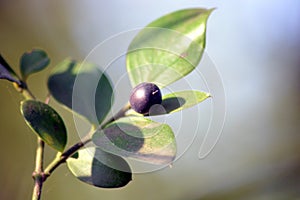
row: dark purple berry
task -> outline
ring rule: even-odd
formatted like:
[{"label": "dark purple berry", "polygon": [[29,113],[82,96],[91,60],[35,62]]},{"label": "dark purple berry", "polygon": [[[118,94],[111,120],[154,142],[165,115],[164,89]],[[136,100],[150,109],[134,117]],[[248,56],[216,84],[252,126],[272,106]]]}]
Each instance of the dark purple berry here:
[{"label": "dark purple berry", "polygon": [[160,90],[156,85],[152,83],[148,83],[144,82],[145,83],[141,83],[134,88],[131,94],[130,99],[130,104],[132,109],[139,113],[143,114],[147,114],[152,106],[155,104],[161,104],[162,100],[162,98]]}]

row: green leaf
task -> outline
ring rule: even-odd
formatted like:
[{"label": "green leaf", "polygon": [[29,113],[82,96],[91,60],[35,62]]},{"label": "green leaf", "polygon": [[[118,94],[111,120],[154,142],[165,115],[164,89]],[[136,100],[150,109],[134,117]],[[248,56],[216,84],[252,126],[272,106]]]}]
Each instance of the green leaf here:
[{"label": "green leaf", "polygon": [[28,126],[45,142],[50,146],[57,150],[61,152],[64,150],[67,140],[67,136],[66,129],[64,123],[62,119],[59,115],[53,108],[46,104],[38,101],[32,100],[27,100],[22,102],[21,103],[21,112]]},{"label": "green leaf", "polygon": [[50,59],[48,57],[46,52],[42,50],[38,49],[35,49],[30,52],[27,52],[22,55],[20,62],[20,68],[23,79],[24,80],[26,80],[28,76],[32,74],[40,71],[46,68],[49,63],[50,63]]},{"label": "green leaf", "polygon": [[145,28],[134,38],[129,47],[126,59],[127,69],[132,85],[135,86],[142,82],[152,82],[156,84],[161,88],[183,77],[192,71],[199,63],[205,48],[206,34],[206,22],[213,9],[208,10],[204,9],[186,9],[171,13],[160,18],[151,23]]},{"label": "green leaf", "polygon": [[0,79],[2,79],[9,80],[7,81],[18,83],[16,84],[20,85],[22,84],[15,72],[13,70],[8,64],[5,60],[1,55],[0,53]]},{"label": "green leaf", "polygon": [[156,164],[168,164],[172,162],[175,158],[176,154],[176,143],[174,134],[172,130],[168,125],[155,122],[143,117],[124,117],[126,118],[121,118],[110,124],[102,130],[97,132],[93,136],[93,142],[100,148],[105,151],[116,155],[133,158],[142,161],[149,163]]},{"label": "green leaf", "polygon": [[161,105],[154,105],[150,110],[149,114],[150,116],[163,114],[167,114],[177,112],[191,107],[196,105],[201,102],[210,97],[210,94],[205,92],[191,90],[193,91],[183,91],[171,93],[163,96]]},{"label": "green leaf", "polygon": [[101,123],[109,111],[110,110],[113,98],[113,90],[109,80],[107,77],[96,65],[87,63],[78,63],[75,61],[70,59],[66,59],[55,67],[48,80],[48,88],[51,93],[56,100],[60,103],[66,106],[79,114],[84,117],[89,121],[94,124]]},{"label": "green leaf", "polygon": [[[89,148],[83,149],[78,151],[78,158],[68,158],[67,163],[68,167],[73,174],[80,180],[86,183],[93,185],[97,187],[106,188],[115,188],[122,187],[129,183],[132,179],[132,176],[130,168],[126,161],[122,158],[105,152],[98,148],[90,147]],[[117,169],[123,169],[121,170]]]}]

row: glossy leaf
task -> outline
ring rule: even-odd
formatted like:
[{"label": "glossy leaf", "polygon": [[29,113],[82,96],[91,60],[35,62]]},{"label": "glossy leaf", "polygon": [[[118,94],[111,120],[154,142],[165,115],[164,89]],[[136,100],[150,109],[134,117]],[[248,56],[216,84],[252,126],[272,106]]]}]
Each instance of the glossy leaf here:
[{"label": "glossy leaf", "polygon": [[168,125],[155,122],[143,117],[125,117],[118,120],[110,124],[101,131],[96,132],[93,137],[93,141],[97,146],[103,150],[116,155],[133,158],[142,161],[154,164],[168,164],[172,162],[175,158],[176,154],[176,143],[174,134],[172,130]]},{"label": "glossy leaf", "polygon": [[132,85],[134,86],[142,82],[152,82],[156,84],[161,88],[183,77],[192,71],[199,63],[205,47],[206,35],[206,23],[209,16],[213,9],[208,10],[204,9],[186,9],[171,13],[160,18],[151,23],[145,28],[134,38],[129,47],[126,59],[127,69]]},{"label": "glossy leaf", "polygon": [[[132,177],[131,171],[129,166],[126,161],[122,158],[105,152],[98,148],[90,147],[89,148],[83,149],[78,151],[78,158],[68,158],[67,163],[68,167],[75,177],[84,182],[97,187],[106,188],[114,188],[123,187],[131,181]],[[122,169],[122,171],[117,169]]]},{"label": "glossy leaf", "polygon": [[20,68],[23,79],[26,80],[27,77],[32,74],[40,71],[46,68],[50,62],[50,58],[49,60],[47,53],[44,51],[39,49],[35,49],[30,52],[27,52],[22,55],[20,62]]},{"label": "glossy leaf", "polygon": [[57,150],[61,152],[64,150],[67,140],[67,135],[65,126],[63,121],[59,114],[51,107],[44,103],[33,100],[27,100],[22,102],[21,103],[21,112],[28,126],[45,142],[50,146]]},{"label": "glossy leaf", "polygon": [[113,95],[112,87],[108,78],[96,65],[87,63],[77,63],[75,60],[67,59],[62,62],[58,64],[51,74],[48,80],[48,86],[49,90],[55,99],[62,104],[88,119],[91,123],[96,124],[100,123],[108,113],[111,107]]},{"label": "glossy leaf", "polygon": [[210,97],[210,94],[205,92],[199,91],[179,91],[181,92],[176,92],[168,94],[163,96],[163,100],[161,104],[159,105],[154,105],[150,110],[149,114],[150,116],[163,114],[167,114],[177,112],[181,110],[189,108],[196,105],[201,102]]},{"label": "glossy leaf", "polygon": [[2,79],[9,80],[7,81],[18,83],[16,84],[21,85],[21,82],[14,71],[13,70],[8,64],[2,56],[0,54],[0,79]]}]

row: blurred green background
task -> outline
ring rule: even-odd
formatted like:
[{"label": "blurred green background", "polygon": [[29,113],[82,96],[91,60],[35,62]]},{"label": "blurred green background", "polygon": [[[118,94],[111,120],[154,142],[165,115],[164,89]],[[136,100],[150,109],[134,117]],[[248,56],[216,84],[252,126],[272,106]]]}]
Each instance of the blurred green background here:
[{"label": "blurred green background", "polygon": [[[120,32],[142,27],[160,16],[179,9],[194,7],[217,8],[208,21],[207,44],[207,52],[217,67],[223,79],[226,93],[227,109],[226,123],[219,142],[210,155],[202,161],[198,159],[199,148],[204,136],[200,132],[194,142],[183,155],[174,164],[172,168],[167,168],[151,173],[133,175],[134,181],[124,188],[109,190],[95,188],[80,182],[72,176],[65,166],[60,167],[56,172],[44,185],[43,199],[77,199],[170,199],[174,200],[187,199],[197,200],[237,199],[274,200],[289,199],[293,200],[300,199],[300,78],[300,38],[300,1],[296,0],[229,0],[225,1],[209,0],[198,1],[194,0],[179,1],[169,0],[136,1],[132,0],[122,1],[113,0],[109,1],[68,1],[0,0],[0,35],[1,53],[14,68],[18,70],[19,59],[22,53],[36,47],[44,48],[50,56],[52,67],[64,58],[70,56],[79,60],[84,58],[95,46],[109,37]],[[36,141],[34,136],[24,122],[19,112],[20,95],[16,93],[8,81],[0,81],[0,133],[1,137],[0,200],[30,199],[33,183],[31,176],[33,168]],[[32,76],[29,82],[34,93],[42,99],[47,96],[46,79],[51,67],[44,72]],[[52,104],[64,118],[70,133],[75,132],[72,115],[61,108],[53,100]],[[70,145],[79,138],[75,134],[70,134]],[[53,151],[47,148],[47,157],[53,157]],[[188,125],[185,134],[189,134]],[[204,108],[210,104],[203,104]]]}]

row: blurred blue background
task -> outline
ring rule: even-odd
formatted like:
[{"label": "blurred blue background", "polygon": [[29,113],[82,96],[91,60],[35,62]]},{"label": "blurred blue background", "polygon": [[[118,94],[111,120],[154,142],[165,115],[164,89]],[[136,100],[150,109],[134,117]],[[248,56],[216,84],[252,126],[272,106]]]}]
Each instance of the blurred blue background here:
[{"label": "blurred blue background", "polygon": [[[202,160],[198,158],[199,148],[203,140],[203,133],[199,132],[193,143],[175,163],[172,168],[167,168],[151,173],[133,175],[134,181],[124,188],[109,190],[94,188],[79,181],[71,175],[64,165],[44,184],[43,199],[150,199],[194,199],[214,200],[219,199],[273,199],[300,199],[300,81],[300,38],[300,1],[296,0],[229,0],[225,1],[209,0],[197,1],[193,0],[179,1],[169,0],[135,1],[131,0],[123,1],[68,1],[0,0],[0,35],[1,53],[14,68],[18,70],[19,58],[24,52],[36,47],[45,48],[51,59],[51,67],[44,72],[33,76],[29,81],[33,91],[42,99],[46,97],[46,79],[52,67],[63,59],[69,56],[79,60],[84,59],[96,45],[115,34],[144,26],[163,15],[180,9],[194,7],[217,8],[208,20],[207,41],[206,52],[217,68],[223,80],[226,95],[227,115],[225,125],[220,140],[209,156]],[[1,137],[0,170],[0,199],[30,199],[33,183],[31,176],[33,168],[36,141],[34,136],[24,122],[19,112],[19,102],[21,98],[7,81],[0,81],[0,133]],[[70,133],[75,132],[72,115],[60,107],[53,100],[52,104],[64,118]],[[189,139],[194,130],[190,130],[198,119],[191,118],[185,122],[185,134],[179,133],[181,139],[186,134]],[[199,109],[209,113],[210,101],[201,104]],[[76,134],[70,134],[70,145],[79,138]],[[184,111],[183,116],[193,116],[194,109]],[[54,157],[53,152],[48,148],[46,157]],[[185,145],[190,142],[179,141],[179,145]],[[120,66],[120,70],[124,70],[126,66]],[[196,79],[192,84],[197,85]]]}]

